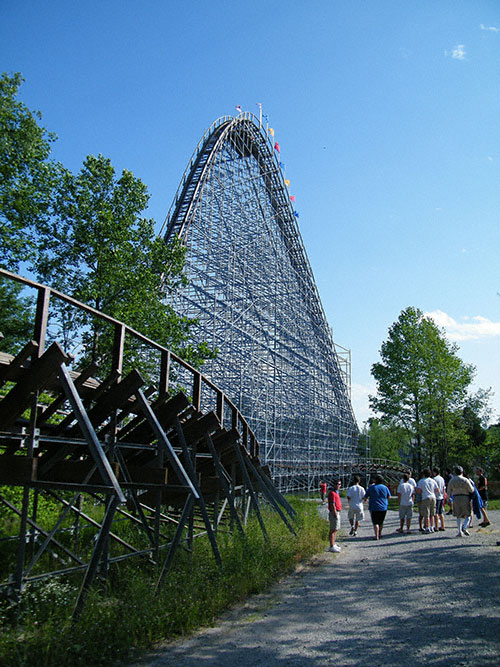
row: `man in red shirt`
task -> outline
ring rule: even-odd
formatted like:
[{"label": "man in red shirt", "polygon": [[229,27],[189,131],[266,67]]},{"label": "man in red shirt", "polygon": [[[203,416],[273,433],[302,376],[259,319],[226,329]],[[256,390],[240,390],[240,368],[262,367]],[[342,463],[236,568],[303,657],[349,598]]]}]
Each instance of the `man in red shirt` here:
[{"label": "man in red shirt", "polygon": [[320,492],[322,504],[325,504],[327,491],[327,484],[325,481],[321,481],[320,484]]},{"label": "man in red shirt", "polygon": [[337,531],[340,529],[341,521],[341,512],[342,506],[339,494],[341,486],[341,480],[335,480],[328,495],[329,524],[330,522],[329,540],[330,546],[328,551],[337,553],[341,551],[341,547],[335,544]]}]

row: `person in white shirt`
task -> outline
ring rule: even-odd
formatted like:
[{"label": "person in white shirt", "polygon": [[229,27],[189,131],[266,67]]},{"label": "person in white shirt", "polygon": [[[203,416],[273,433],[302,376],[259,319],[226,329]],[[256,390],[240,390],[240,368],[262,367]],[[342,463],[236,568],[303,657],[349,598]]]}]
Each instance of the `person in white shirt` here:
[{"label": "person in white shirt", "polygon": [[397,532],[403,533],[403,526],[406,518],[406,523],[407,533],[410,533],[410,529],[413,509],[413,500],[415,493],[415,488],[409,481],[409,475],[405,473],[397,489],[397,493],[399,504],[399,509],[400,527]]},{"label": "person in white shirt", "polygon": [[[409,469],[409,471],[407,475],[408,477],[408,483],[415,489],[417,485],[416,481],[415,480],[411,475],[411,469]],[[404,483],[404,476],[403,474],[403,478],[401,478],[400,482],[401,484]]]},{"label": "person in white shirt", "polygon": [[366,493],[364,488],[359,484],[360,480],[360,476],[354,475],[353,480],[354,484],[347,489],[347,498],[349,503],[348,512],[348,517],[351,527],[349,535],[356,537],[360,521],[364,519],[363,505],[362,503]]},{"label": "person in white shirt", "polygon": [[434,525],[435,531],[445,531],[444,518],[444,505],[446,484],[444,478],[440,474],[440,469],[436,466],[433,470],[433,480],[438,484],[439,493],[436,498],[436,508],[434,518]]},{"label": "person in white shirt", "polygon": [[423,478],[418,481],[416,492],[419,496],[419,512],[423,519],[425,533],[430,533],[434,532],[434,519],[436,504],[436,499],[439,493],[438,485],[431,476],[431,472],[429,468],[423,470]]}]

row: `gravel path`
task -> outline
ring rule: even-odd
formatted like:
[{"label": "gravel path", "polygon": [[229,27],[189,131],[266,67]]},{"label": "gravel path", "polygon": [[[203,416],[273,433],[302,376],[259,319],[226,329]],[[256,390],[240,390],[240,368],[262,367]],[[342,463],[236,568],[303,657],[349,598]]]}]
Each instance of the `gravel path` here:
[{"label": "gravel path", "polygon": [[[500,511],[491,511],[492,525],[485,529],[473,528],[470,537],[458,538],[454,517],[446,517],[446,531],[424,536],[418,530],[407,536],[394,532],[399,524],[396,512],[387,512],[383,539],[374,542],[368,511],[356,538],[341,537],[342,553],[336,554],[325,552],[278,584],[268,593],[255,596],[246,603],[229,611],[217,626],[200,632],[190,638],[169,643],[144,657],[136,666],[217,667],[349,665],[411,666],[420,664],[445,666],[468,665],[500,665],[500,547],[496,544],[500,537]],[[348,524],[345,511],[342,516],[344,527]]]}]

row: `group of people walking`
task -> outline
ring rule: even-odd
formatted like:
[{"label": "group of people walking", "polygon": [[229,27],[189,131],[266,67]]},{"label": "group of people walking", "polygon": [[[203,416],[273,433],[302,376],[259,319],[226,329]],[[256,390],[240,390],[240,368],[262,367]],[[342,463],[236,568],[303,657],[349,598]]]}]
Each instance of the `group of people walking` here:
[{"label": "group of people walking", "polygon": [[[477,469],[477,487],[472,478],[465,477],[462,466],[456,466],[453,476],[448,470],[443,478],[438,467],[424,469],[417,483],[408,473],[403,475],[396,492],[399,504],[399,515],[400,525],[396,532],[403,533],[410,533],[415,505],[418,505],[419,531],[427,534],[446,530],[444,518],[446,502],[449,508],[448,514],[453,514],[457,520],[457,537],[468,536],[473,513],[483,522],[478,525],[487,527],[490,523],[486,510],[487,500],[487,480],[482,469]],[[360,477],[356,474],[347,490],[348,510],[348,518],[350,526],[349,536],[356,537],[360,523],[364,518],[364,503],[368,503],[375,540],[380,540],[391,494],[382,477],[377,474],[366,490],[360,484]],[[331,486],[328,495],[326,482],[319,483],[322,503],[328,502],[329,520],[329,551],[340,552],[341,548],[336,542],[337,533],[341,526],[341,514],[342,504],[340,493],[342,483],[340,479],[336,479]]]}]

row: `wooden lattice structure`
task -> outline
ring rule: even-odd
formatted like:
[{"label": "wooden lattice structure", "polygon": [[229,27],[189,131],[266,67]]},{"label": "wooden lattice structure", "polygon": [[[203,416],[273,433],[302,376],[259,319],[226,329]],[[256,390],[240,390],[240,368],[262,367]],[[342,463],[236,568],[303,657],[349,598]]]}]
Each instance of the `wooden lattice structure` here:
[{"label": "wooden lattice structure", "polygon": [[[263,502],[276,510],[293,533],[293,510],[272,483],[268,469],[260,464],[258,444],[246,421],[228,397],[199,372],[167,350],[123,324],[49,288],[1,270],[0,279],[17,281],[36,293],[37,308],[33,324],[33,337],[18,354],[0,353],[0,504],[14,517],[18,532],[10,538],[16,542],[16,555],[8,578],[0,586],[17,596],[27,582],[44,577],[81,572],[83,576],[74,616],[78,617],[95,576],[106,576],[110,564],[132,558],[144,559],[158,568],[158,587],[162,584],[178,548],[190,549],[196,536],[208,535],[215,560],[222,564],[216,538],[221,526],[244,534],[248,511],[255,512],[265,537],[266,529],[260,508]],[[56,302],[99,319],[114,331],[104,378],[95,365],[79,366],[51,333],[51,309]],[[146,380],[136,368],[124,373],[124,350],[130,337],[158,361],[154,384]],[[60,508],[59,518],[48,527],[38,509],[42,496],[49,496]],[[123,539],[114,529],[118,521],[128,521],[135,539]],[[16,505],[5,490],[19,487],[21,500]],[[99,510],[91,514],[84,509],[90,503]],[[89,551],[88,530],[92,536],[92,547]]]}]

